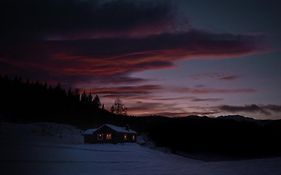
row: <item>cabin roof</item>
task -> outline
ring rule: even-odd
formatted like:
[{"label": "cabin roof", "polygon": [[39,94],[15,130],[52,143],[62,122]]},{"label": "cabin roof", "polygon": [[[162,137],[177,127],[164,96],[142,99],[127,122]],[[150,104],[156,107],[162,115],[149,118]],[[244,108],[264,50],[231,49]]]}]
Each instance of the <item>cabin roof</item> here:
[{"label": "cabin roof", "polygon": [[97,129],[88,129],[84,131],[83,134],[85,135],[89,135],[94,133]]},{"label": "cabin roof", "polygon": [[84,133],[85,135],[89,135],[92,134],[103,127],[106,126],[117,132],[121,133],[136,134],[136,132],[130,129],[128,131],[125,127],[121,127],[109,124],[103,124],[103,125],[97,128],[89,129],[87,129]]}]

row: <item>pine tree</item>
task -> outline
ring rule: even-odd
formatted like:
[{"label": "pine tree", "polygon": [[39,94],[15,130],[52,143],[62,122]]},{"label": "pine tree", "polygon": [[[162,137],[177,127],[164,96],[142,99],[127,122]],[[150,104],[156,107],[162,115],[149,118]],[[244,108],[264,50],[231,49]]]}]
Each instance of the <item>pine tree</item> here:
[{"label": "pine tree", "polygon": [[87,96],[85,91],[84,90],[80,98],[80,101],[85,104],[87,103]]},{"label": "pine tree", "polygon": [[93,101],[93,105],[97,108],[100,108],[101,106],[101,104],[100,99],[98,95],[96,95]]},{"label": "pine tree", "polygon": [[119,98],[117,98],[111,108],[111,112],[116,113],[114,114],[126,115],[127,113],[127,109],[126,107]]},{"label": "pine tree", "polygon": [[90,104],[92,103],[93,99],[93,97],[91,93],[90,93],[87,98],[87,103]]}]

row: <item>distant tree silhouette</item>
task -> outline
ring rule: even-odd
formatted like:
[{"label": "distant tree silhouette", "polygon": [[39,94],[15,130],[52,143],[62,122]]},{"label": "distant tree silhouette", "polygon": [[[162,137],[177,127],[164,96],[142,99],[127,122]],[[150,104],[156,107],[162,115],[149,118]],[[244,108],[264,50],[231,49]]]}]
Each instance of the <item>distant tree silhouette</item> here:
[{"label": "distant tree silhouette", "polygon": [[96,108],[100,108],[101,106],[101,104],[100,99],[98,95],[96,95],[92,102],[93,102],[93,104]]},{"label": "distant tree silhouette", "polygon": [[87,96],[87,103],[90,104],[92,103],[93,99],[93,97],[91,93]]},{"label": "distant tree silhouette", "polygon": [[127,108],[122,102],[120,99],[121,98],[117,98],[111,108],[111,112],[115,113],[116,114],[126,115],[127,113]]},{"label": "distant tree silhouette", "polygon": [[85,91],[83,91],[83,93],[81,95],[80,100],[83,104],[87,104],[88,100],[88,99],[87,95]]},{"label": "distant tree silhouette", "polygon": [[[60,84],[53,86],[48,85],[46,82],[41,83],[40,81],[23,80],[19,77],[11,78],[7,76],[0,76],[0,122],[2,116],[10,116],[17,121],[17,120],[30,121],[48,121],[63,122],[82,123],[88,123],[84,121],[94,121],[93,116],[97,116],[101,117],[105,115],[111,116],[112,115],[101,108],[101,103],[99,97],[97,96],[93,99],[92,94],[88,94],[84,91],[81,95],[81,90],[77,89],[72,90],[72,89],[65,90]],[[80,116],[85,116],[83,121]],[[100,114],[105,113],[107,114]]]}]

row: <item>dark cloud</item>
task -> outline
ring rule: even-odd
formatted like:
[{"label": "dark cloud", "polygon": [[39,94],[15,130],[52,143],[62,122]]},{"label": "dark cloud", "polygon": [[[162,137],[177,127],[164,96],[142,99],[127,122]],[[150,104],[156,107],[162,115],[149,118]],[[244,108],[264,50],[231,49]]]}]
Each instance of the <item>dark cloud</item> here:
[{"label": "dark cloud", "polygon": [[227,73],[213,72],[215,73],[208,73],[194,74],[189,76],[190,78],[194,80],[207,79],[214,79],[218,80],[231,81],[236,80],[242,77],[240,76],[242,75],[239,75]]},{"label": "dark cloud", "polygon": [[127,101],[132,101],[133,103],[138,102],[139,104],[140,100],[151,100],[152,97],[153,99],[152,90],[150,93],[152,94],[146,95],[149,93],[145,93],[131,94],[123,94],[119,93],[118,95],[118,93],[110,94],[101,95],[102,97],[110,99],[114,99],[118,98],[125,99]]},{"label": "dark cloud", "polygon": [[235,80],[239,78],[239,76],[235,75],[226,75],[221,77],[218,79],[230,81],[231,80]]},{"label": "dark cloud", "polygon": [[207,112],[201,111],[203,112],[193,112],[189,111],[191,112],[183,111],[185,112],[163,112],[155,113],[155,115],[165,116],[172,117],[184,117],[193,115],[200,116],[205,116],[217,114],[217,112],[213,112],[211,111]]},{"label": "dark cloud", "polygon": [[110,33],[122,33],[141,29],[148,31],[156,31],[166,26],[170,25],[169,23],[173,17],[171,4],[166,1],[157,1],[153,2],[146,0],[138,0],[134,1],[126,0],[111,0],[107,1],[101,0],[43,0],[39,1],[35,0],[27,0],[23,1],[19,0],[12,0],[10,1],[1,1],[0,3],[1,37],[8,39],[37,39],[47,37],[59,37],[66,36],[72,38],[84,36],[94,36],[110,35]]},{"label": "dark cloud", "polygon": [[184,93],[199,94],[203,94],[216,93],[220,94],[220,93],[224,94],[225,93],[252,93],[256,92],[256,89],[250,88],[214,88],[206,87],[194,88],[184,87],[182,88],[174,88],[175,92],[180,93]]},{"label": "dark cloud", "polygon": [[253,113],[259,113],[267,115],[271,115],[273,111],[274,112],[281,112],[281,106],[277,105],[262,105],[250,104],[252,105],[239,106],[235,106],[223,105],[218,107],[219,110],[227,112],[231,112],[236,113],[240,112]]},{"label": "dark cloud", "polygon": [[212,102],[221,101],[224,99],[220,98],[194,98],[190,101],[197,102]]},{"label": "dark cloud", "polygon": [[126,86],[108,87],[101,87],[95,88],[81,89],[82,93],[84,91],[87,93],[97,94],[106,95],[113,95],[120,96],[124,95],[128,96],[128,95],[132,96],[137,95],[146,95],[151,93],[154,91],[158,91],[162,89],[162,87],[158,85],[141,85],[139,86]]},{"label": "dark cloud", "polygon": [[281,112],[281,105],[271,105],[273,104],[264,106],[262,106],[268,110],[270,110],[274,112]]},{"label": "dark cloud", "polygon": [[161,98],[153,98],[153,100],[168,101],[173,101],[184,100],[188,100],[194,102],[198,102],[213,101],[211,102],[217,101],[221,101],[224,99],[220,98],[204,98],[192,97],[188,96],[186,97],[177,97]]}]

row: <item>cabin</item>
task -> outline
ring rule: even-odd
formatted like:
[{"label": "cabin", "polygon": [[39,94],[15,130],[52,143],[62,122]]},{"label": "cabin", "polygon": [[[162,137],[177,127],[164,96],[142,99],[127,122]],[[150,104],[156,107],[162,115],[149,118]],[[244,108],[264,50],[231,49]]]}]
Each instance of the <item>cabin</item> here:
[{"label": "cabin", "polygon": [[136,132],[132,130],[127,127],[121,127],[109,124],[105,124],[95,129],[87,129],[84,133],[84,143],[117,143],[132,142],[136,142]]}]

